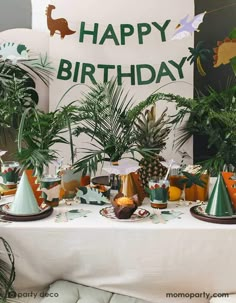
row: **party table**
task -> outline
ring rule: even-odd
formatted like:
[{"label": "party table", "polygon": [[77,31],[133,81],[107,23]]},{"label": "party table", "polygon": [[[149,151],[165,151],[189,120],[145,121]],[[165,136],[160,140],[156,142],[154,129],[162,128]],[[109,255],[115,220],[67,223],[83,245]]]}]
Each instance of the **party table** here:
[{"label": "party table", "polygon": [[[204,293],[231,293],[236,292],[235,274],[236,270],[235,258],[236,254],[236,225],[215,224],[201,221],[191,216],[189,210],[190,206],[183,205],[176,207],[175,203],[169,201],[168,210],[181,213],[174,219],[167,221],[160,220],[157,224],[149,217],[134,221],[121,221],[102,216],[99,211],[110,205],[93,205],[81,204],[73,202],[71,206],[62,203],[55,209],[50,217],[38,221],[26,222],[0,223],[1,230],[0,235],[8,241],[14,251],[16,260],[16,288],[28,290],[32,288],[44,288],[54,281],[63,279],[109,291],[139,298],[151,302],[189,302],[189,293],[202,294],[196,298],[196,302],[208,302]],[[80,210],[81,216],[69,221],[65,214],[70,210]],[[150,207],[150,203],[147,199],[141,207],[153,214],[154,210]],[[186,296],[177,301],[177,295],[181,293]],[[190,301],[195,302],[194,298]]]}]

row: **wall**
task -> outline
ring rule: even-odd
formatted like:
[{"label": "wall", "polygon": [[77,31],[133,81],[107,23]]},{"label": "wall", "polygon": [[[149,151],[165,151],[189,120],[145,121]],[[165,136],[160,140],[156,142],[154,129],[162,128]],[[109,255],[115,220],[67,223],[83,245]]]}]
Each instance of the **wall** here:
[{"label": "wall", "polygon": [[[175,31],[175,27],[186,13],[194,15],[194,2],[187,0],[179,0],[174,10],[169,9],[173,4],[173,0],[163,1],[150,0],[148,5],[143,2],[138,2],[134,0],[118,2],[107,0],[100,2],[89,0],[85,3],[72,0],[65,2],[55,0],[49,2],[55,6],[51,13],[51,19],[63,18],[67,20],[68,27],[75,32],[62,38],[59,31],[49,38],[50,56],[57,72],[54,80],[50,86],[50,110],[54,109],[63,94],[73,85],[78,84],[63,100],[62,105],[80,97],[82,91],[87,90],[86,85],[92,85],[93,76],[96,81],[104,81],[104,70],[97,68],[101,65],[110,66],[109,78],[118,76],[118,66],[122,69],[123,73],[130,74],[133,67],[144,65],[142,72],[143,83],[139,84],[136,69],[132,77],[126,76],[122,78],[125,90],[130,92],[130,96],[134,96],[134,102],[138,103],[159,88],[163,92],[170,92],[188,97],[192,97],[193,87],[193,68],[187,61],[188,47],[193,45],[194,35],[189,35],[185,40],[171,40]],[[167,147],[163,154],[167,159],[174,158],[180,162],[181,155],[172,150],[175,132],[173,129]],[[121,26],[129,26],[134,28],[134,35],[127,36],[125,41],[121,42]],[[151,28],[150,32],[142,38],[144,43],[140,43],[140,36],[137,29],[140,24],[145,24]],[[160,114],[167,105],[169,114],[174,114],[176,105],[159,102],[157,106]],[[153,25],[154,21],[162,26],[168,20],[169,24],[165,32],[165,39],[161,36],[160,31]],[[178,71],[169,61],[179,63],[185,57],[181,76]],[[81,137],[76,141],[77,147],[85,147],[86,138]],[[42,7],[37,10],[35,6],[32,11],[37,11],[36,19],[46,9]],[[93,75],[83,77],[86,69],[94,69]],[[192,146],[191,141],[184,148],[192,156]],[[96,26],[98,27],[96,39],[87,31],[94,31]],[[150,67],[156,73],[155,80],[149,81],[151,77]],[[41,30],[45,31],[45,18]],[[67,153],[61,150],[67,160]],[[87,33],[83,35],[83,25]],[[67,70],[67,64],[72,66]]]},{"label": "wall", "polygon": [[[200,0],[195,0],[195,10],[197,15],[203,11],[208,11],[200,28],[200,32],[195,37],[195,47],[200,41],[204,41],[204,47],[211,50],[217,48],[218,41],[222,41],[229,36],[230,33],[236,26],[235,18],[236,14],[236,5],[235,1],[229,0],[210,1]],[[214,69],[212,61],[203,61],[202,63],[206,73],[206,76],[201,76],[198,71],[196,64],[194,68],[194,86],[195,88],[194,92],[195,96],[201,92],[207,94],[208,87],[211,87],[218,91],[225,89],[231,84],[236,83],[236,79],[231,64],[222,64],[218,67]],[[208,159],[215,152],[213,148],[209,149],[207,147],[208,143],[207,138],[200,136],[194,136],[194,144],[193,155],[194,161],[202,161]]]},{"label": "wall", "polygon": [[[31,7],[29,1],[8,1],[7,4],[1,5],[1,12],[5,15],[4,29],[17,27],[32,28],[32,34],[28,31],[20,35],[19,30],[3,31],[0,36],[3,40],[8,38],[30,45],[33,56],[47,50],[55,67],[55,76],[50,85],[50,104],[48,104],[48,95],[41,83],[37,83],[40,94],[40,108],[47,109],[49,105],[51,110],[55,108],[58,101],[64,93],[70,86],[82,82],[79,74],[77,81],[58,79],[58,72],[62,57],[70,61],[74,69],[76,62],[89,63],[93,65],[104,64],[121,65],[124,71],[129,71],[131,65],[146,64],[154,67],[157,72],[163,62],[168,64],[169,60],[179,61],[183,56],[189,56],[188,47],[194,46],[194,37],[200,40],[205,25],[203,21],[200,33],[191,34],[184,39],[172,41],[172,37],[175,32],[175,27],[184,16],[189,15],[189,21],[196,14],[203,12],[206,7],[206,3],[202,1],[177,0],[174,9],[169,9],[174,6],[172,0],[162,1],[151,0],[147,3],[139,2],[134,0],[117,2],[108,0],[102,0],[103,5],[99,2],[91,0],[84,2],[72,0],[66,2],[45,0],[32,0]],[[149,23],[156,22],[162,24],[168,19],[170,23],[166,31],[166,42],[161,41],[158,31],[151,24],[152,32],[144,37],[143,45],[137,44],[137,33],[127,39],[127,44],[122,46],[116,46],[110,38],[102,45],[94,44],[88,35],[84,37],[84,41],[80,42],[81,25],[83,21],[89,30],[98,22],[100,40],[109,23],[111,24],[118,38],[120,38],[118,32],[121,24],[127,24],[134,25],[135,31],[138,23]],[[126,91],[130,91],[130,95],[134,95],[134,101],[138,103],[158,88],[164,92],[170,92],[189,97],[193,96],[193,66],[186,62],[183,68],[183,78],[178,77],[178,72],[172,66],[172,70],[175,80],[171,79],[168,74],[162,76],[160,81],[142,85],[132,85],[130,77],[123,78]],[[63,40],[58,34],[50,37],[46,21],[45,11],[48,4],[54,4],[56,8],[52,13],[54,19],[61,18],[67,19],[69,27],[77,32],[73,35],[66,36]],[[173,142],[177,132],[175,129],[171,134],[167,149],[163,153],[166,158],[174,158],[180,162],[180,154],[173,150]],[[71,100],[79,97],[86,86],[92,84],[88,76],[85,82],[78,88],[71,91],[63,101],[65,105]],[[157,106],[160,113],[168,105],[168,114],[172,114],[176,111],[174,104],[168,104],[160,101]],[[215,1],[207,5],[207,10],[224,5],[223,1]],[[192,142],[191,141],[183,148],[192,156]],[[78,146],[83,146],[87,138],[81,138],[77,141]],[[102,82],[104,74],[96,73],[96,79]],[[150,71],[146,70],[143,74],[144,79],[149,79]],[[200,83],[203,79],[197,78],[195,70],[195,84]],[[17,10],[17,17],[9,18]],[[207,14],[204,21],[212,16]],[[28,20],[32,13],[32,22]],[[66,156],[66,150],[61,151]],[[117,74],[110,73],[110,77]],[[193,10],[196,3],[196,11]],[[215,28],[215,19],[213,24]]]},{"label": "wall", "polygon": [[0,31],[17,28],[33,28],[31,27],[32,21],[32,17],[31,0],[8,0],[6,1],[2,0],[0,6]]}]

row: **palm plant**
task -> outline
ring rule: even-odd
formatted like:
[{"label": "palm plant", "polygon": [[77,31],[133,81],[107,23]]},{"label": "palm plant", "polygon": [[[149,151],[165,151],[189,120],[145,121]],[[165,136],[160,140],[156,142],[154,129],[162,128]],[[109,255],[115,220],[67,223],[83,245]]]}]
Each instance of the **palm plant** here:
[{"label": "palm plant", "polygon": [[[9,292],[13,290],[12,286],[15,279],[15,264],[14,255],[10,246],[6,240],[4,238],[0,237],[0,242],[2,245],[0,246],[4,248],[4,254],[6,251],[6,254],[9,260],[9,262],[4,261],[5,258],[0,258],[0,301],[3,303],[8,302],[8,296]],[[0,251],[0,256],[2,252],[3,251]]]},{"label": "palm plant", "polygon": [[172,120],[171,123],[175,124],[175,125],[183,121],[184,117],[189,116],[183,127],[180,128],[180,134],[176,143],[177,147],[179,148],[193,135],[197,135],[199,134],[207,136],[208,140],[208,144],[207,148],[214,151],[211,157],[202,163],[203,170],[207,169],[211,173],[214,175],[223,170],[224,165],[232,165],[236,166],[236,140],[235,136],[236,126],[236,84],[219,92],[209,87],[209,94],[205,96],[206,95],[199,94],[198,98],[194,100],[177,100],[176,106],[179,109],[176,115],[172,116]]},{"label": "palm plant", "polygon": [[[72,103],[59,109],[48,113],[33,108],[30,108],[25,111],[22,116],[19,128],[18,137],[18,147],[17,158],[21,165],[22,169],[34,169],[34,173],[39,177],[41,177],[43,173],[44,167],[46,167],[57,158],[57,151],[53,145],[60,143],[65,144],[70,144],[72,156],[72,163],[73,161],[73,143],[71,133],[71,126],[75,109]],[[64,137],[66,133],[69,133],[69,140]]]},{"label": "palm plant", "polygon": [[135,159],[139,153],[142,156],[154,154],[158,150],[154,147],[139,146],[137,136],[138,136],[135,124],[136,119],[146,107],[153,104],[159,100],[173,100],[177,98],[183,99],[181,97],[170,94],[154,93],[147,97],[146,99],[135,106],[132,101],[124,91],[123,86],[118,86],[115,78],[107,83],[97,84],[89,88],[88,92],[84,94],[79,106],[77,120],[78,125],[75,131],[75,135],[78,136],[82,133],[86,133],[91,140],[90,144],[92,148],[85,148],[81,149],[86,155],[75,163],[74,167],[77,171],[82,170],[84,174],[88,171],[95,173],[99,163],[106,161],[115,162],[126,156]]},{"label": "palm plant", "polygon": [[[4,78],[1,83],[0,104],[0,144],[3,145],[6,143],[9,138],[9,134],[13,136],[16,134],[16,131],[19,126],[20,118],[25,109],[29,107],[35,107],[38,102],[38,96],[35,90],[35,84],[33,80],[25,76],[21,73],[16,74],[11,74],[11,76]],[[9,69],[3,68],[0,67],[0,73]]]},{"label": "palm plant", "polygon": [[78,136],[82,133],[87,134],[91,140],[90,145],[91,143],[92,148],[84,148],[80,150],[87,154],[73,165],[76,170],[82,170],[85,174],[88,170],[95,173],[99,162],[102,163],[105,161],[115,162],[121,159],[124,154],[130,152],[134,155],[134,152],[142,152],[135,144],[135,133],[133,128],[134,122],[134,118],[128,118],[128,113],[131,107],[132,98],[128,98],[127,94],[124,95],[124,91],[122,87],[117,85],[115,81],[111,81],[103,84],[97,84],[93,87],[90,87],[89,92],[85,94],[78,109],[78,114],[77,123],[80,123],[75,130],[75,135]]},{"label": "palm plant", "polygon": [[19,126],[21,117],[24,111],[29,107],[34,108],[38,102],[38,95],[35,88],[35,79],[39,79],[47,85],[52,73],[52,68],[46,57],[40,57],[40,59],[22,61],[16,64],[6,61],[0,61],[0,145],[5,146],[11,141],[13,146],[17,134],[17,130]]},{"label": "palm plant", "polygon": [[201,179],[201,174],[200,172],[196,174],[192,174],[188,172],[184,171],[182,171],[182,175],[185,176],[179,182],[179,183],[184,185],[184,189],[186,188],[190,188],[191,186],[195,184],[201,187],[204,187],[206,183],[202,180]]},{"label": "palm plant", "polygon": [[41,80],[44,84],[48,86],[49,84],[49,80],[53,79],[54,68],[51,61],[49,61],[49,57],[48,57],[47,53],[45,55],[41,54],[40,54],[38,58],[34,59],[22,60],[18,65],[22,70],[27,72],[28,76],[29,74],[31,78],[37,78]]}]

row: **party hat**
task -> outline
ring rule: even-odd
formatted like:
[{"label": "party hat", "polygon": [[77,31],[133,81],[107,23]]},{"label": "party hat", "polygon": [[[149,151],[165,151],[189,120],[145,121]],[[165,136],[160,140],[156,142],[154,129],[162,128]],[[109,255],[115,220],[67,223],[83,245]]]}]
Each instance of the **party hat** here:
[{"label": "party hat", "polygon": [[23,172],[20,182],[17,188],[16,194],[10,210],[12,214],[19,215],[21,215],[36,214],[40,212],[37,201],[35,197],[32,189],[29,183],[27,176],[25,172]]},{"label": "party hat", "polygon": [[219,174],[216,182],[208,202],[205,212],[209,215],[220,217],[225,216],[232,216],[234,213],[234,209],[224,182],[221,174]]}]

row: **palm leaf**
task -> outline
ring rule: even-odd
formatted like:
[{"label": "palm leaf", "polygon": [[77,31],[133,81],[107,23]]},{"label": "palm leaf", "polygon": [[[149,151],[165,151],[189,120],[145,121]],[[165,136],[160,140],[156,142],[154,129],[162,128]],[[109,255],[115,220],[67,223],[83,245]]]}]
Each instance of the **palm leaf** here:
[{"label": "palm leaf", "polygon": [[[34,169],[35,173],[38,177],[42,176],[44,168],[54,161],[57,157],[57,151],[52,147],[57,143],[70,144],[70,148],[73,162],[74,156],[71,124],[73,119],[75,108],[72,104],[70,104],[53,112],[45,113],[37,109],[30,108],[25,111],[22,116],[18,132],[18,149],[17,158],[21,165],[22,169]],[[65,132],[69,132],[69,142],[64,136]]]},{"label": "palm leaf", "polygon": [[182,171],[182,175],[183,174],[185,178],[184,178],[179,181],[181,184],[185,184],[186,189],[187,188],[191,188],[190,187],[195,184],[201,187],[204,187],[206,185],[205,181],[201,180],[201,173],[196,174],[192,174],[184,171]]},{"label": "palm leaf", "polygon": [[8,243],[4,238],[0,237],[1,245],[2,243],[8,257],[8,262],[4,261],[1,257],[0,260],[0,296],[1,302],[6,302],[8,297],[8,293],[12,290],[13,290],[12,286],[15,279],[15,264],[14,255],[9,244]]}]

